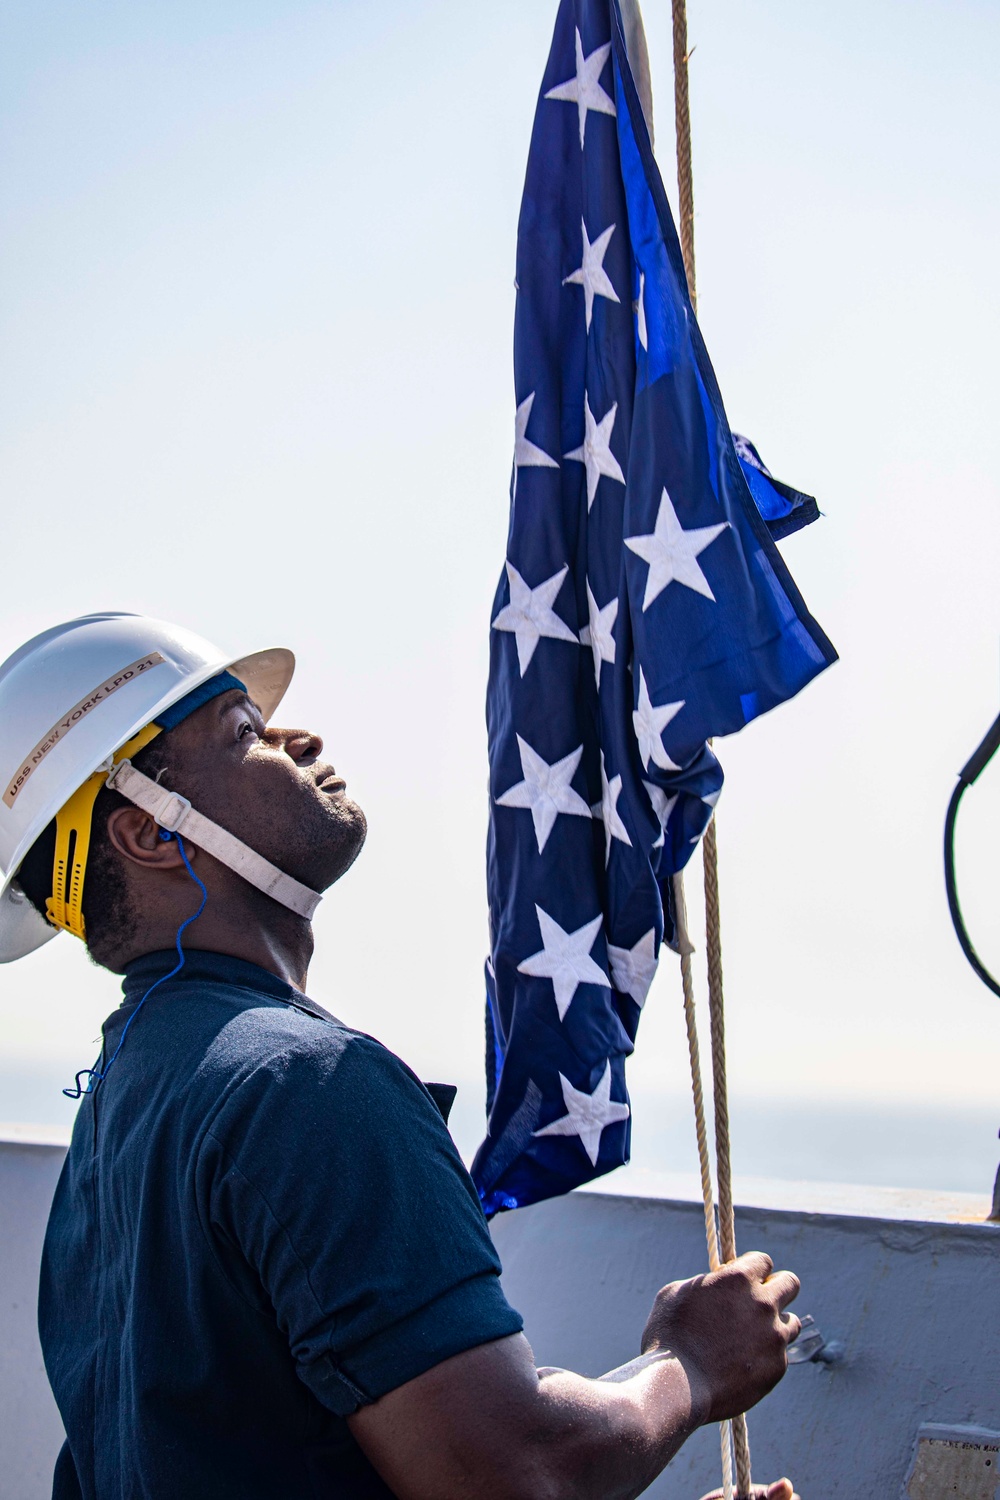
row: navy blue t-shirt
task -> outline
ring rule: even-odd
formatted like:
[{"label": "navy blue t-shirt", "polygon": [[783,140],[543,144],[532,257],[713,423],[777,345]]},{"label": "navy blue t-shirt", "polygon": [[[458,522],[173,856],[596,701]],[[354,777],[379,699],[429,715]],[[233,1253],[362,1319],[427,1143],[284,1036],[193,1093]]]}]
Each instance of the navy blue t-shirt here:
[{"label": "navy blue t-shirt", "polygon": [[[39,1321],[46,1367],[68,1436],[55,1470],[54,1500],[358,1500],[390,1494],[349,1433],[345,1417],[456,1353],[519,1331],[523,1323],[501,1293],[498,1261],[473,1187],[430,1094],[396,1057],[371,1038],[346,1028],[280,979],[252,964],[211,953],[190,952],[183,972],[158,988],[138,1015],[106,1080],[82,1103],[50,1216],[42,1268]],[[158,952],[129,966],[124,1003],[104,1027],[106,1057],[149,986],[175,964],[175,954]]]}]

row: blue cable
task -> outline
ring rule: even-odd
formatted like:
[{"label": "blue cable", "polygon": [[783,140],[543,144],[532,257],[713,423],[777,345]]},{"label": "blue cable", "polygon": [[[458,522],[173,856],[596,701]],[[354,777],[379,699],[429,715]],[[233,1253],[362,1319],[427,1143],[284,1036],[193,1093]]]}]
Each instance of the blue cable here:
[{"label": "blue cable", "polygon": [[[99,1071],[100,1056],[94,1068],[80,1070],[76,1075],[74,1087],[61,1090],[66,1097],[76,1099],[93,1093],[106,1076],[121,1050],[130,1027],[149,996],[161,985],[178,974],[184,966],[186,958],[182,945],[182,937],[185,931],[202,913],[207,901],[207,889],[190,864],[181,838],[176,839],[186,870],[201,892],[201,900],[197,910],[179,926],[175,941],[179,961],[172,970],[153,983],[143,996],[125,1025],[115,1051],[103,1069]],[[161,840],[168,841],[176,836],[169,831],[161,829],[158,834]],[[86,1086],[81,1085],[81,1078],[87,1079]]]}]

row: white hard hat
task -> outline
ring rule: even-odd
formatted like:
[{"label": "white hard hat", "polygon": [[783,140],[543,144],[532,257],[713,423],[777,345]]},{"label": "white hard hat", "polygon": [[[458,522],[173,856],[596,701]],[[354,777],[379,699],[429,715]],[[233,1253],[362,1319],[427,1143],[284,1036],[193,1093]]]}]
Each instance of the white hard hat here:
[{"label": "white hard hat", "polygon": [[267,721],[277,707],[295,670],[293,653],[281,647],[234,659],[192,632],[156,619],[125,613],[101,613],[78,618],[37,635],[0,665],[0,952],[0,963],[23,956],[57,934],[14,883],[22,860],[39,835],[84,782],[143,727],[210,678],[227,669],[241,681]]}]

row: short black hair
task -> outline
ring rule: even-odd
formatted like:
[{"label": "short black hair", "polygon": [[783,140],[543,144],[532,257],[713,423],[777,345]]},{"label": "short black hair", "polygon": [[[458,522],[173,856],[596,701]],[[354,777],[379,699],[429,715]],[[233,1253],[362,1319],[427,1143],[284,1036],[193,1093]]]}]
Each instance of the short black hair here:
[{"label": "short black hair", "polygon": [[[95,802],[92,820],[92,830],[83,891],[82,910],[88,951],[96,963],[113,969],[115,956],[126,944],[133,922],[123,861],[111,844],[107,829],[108,817],[118,808],[132,805],[115,789],[102,787]],[[18,869],[17,883],[35,908],[47,920],[47,900],[51,896],[57,821],[53,819],[32,845]],[[156,781],[170,768],[170,734],[162,734],[131,758],[136,768]]]}]

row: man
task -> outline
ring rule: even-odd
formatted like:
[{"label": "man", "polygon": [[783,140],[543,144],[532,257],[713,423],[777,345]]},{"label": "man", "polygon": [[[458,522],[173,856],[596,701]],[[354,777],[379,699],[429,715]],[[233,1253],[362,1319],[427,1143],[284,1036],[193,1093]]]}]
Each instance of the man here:
[{"label": "man", "polygon": [[[668,1285],[656,1296],[635,1362],[598,1380],[536,1367],[519,1319],[500,1290],[499,1266],[476,1196],[431,1093],[379,1043],[342,1025],[305,995],[313,905],[351,866],[365,841],[365,818],[312,732],[267,724],[293,670],[290,653],[259,653],[235,663],[187,631],[136,616],[103,615],[71,622],[32,640],[0,668],[0,754],[6,789],[0,802],[0,855],[9,881],[0,900],[0,958],[15,958],[63,927],[84,937],[93,960],[124,977],[124,1002],[105,1024],[101,1059],[77,1078],[83,1098],[47,1231],[40,1294],[41,1344],[68,1438],[56,1465],[55,1499],[237,1500],[396,1496],[401,1500],[581,1500],[639,1495],[697,1426],[746,1410],[779,1380],[799,1320],[785,1311],[799,1284],[755,1253],[716,1274]],[[766,1493],[787,1500],[792,1488],[782,1480]]]}]

